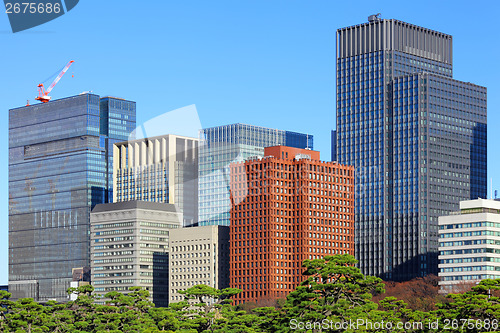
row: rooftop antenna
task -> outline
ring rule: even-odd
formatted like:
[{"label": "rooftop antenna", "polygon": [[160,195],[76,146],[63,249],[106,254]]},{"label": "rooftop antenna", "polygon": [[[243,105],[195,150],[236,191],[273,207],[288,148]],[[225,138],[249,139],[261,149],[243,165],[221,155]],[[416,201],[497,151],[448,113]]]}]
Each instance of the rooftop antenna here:
[{"label": "rooftop antenna", "polygon": [[308,134],[306,134],[306,148],[304,149],[308,150],[312,150],[311,149],[309,146]]}]

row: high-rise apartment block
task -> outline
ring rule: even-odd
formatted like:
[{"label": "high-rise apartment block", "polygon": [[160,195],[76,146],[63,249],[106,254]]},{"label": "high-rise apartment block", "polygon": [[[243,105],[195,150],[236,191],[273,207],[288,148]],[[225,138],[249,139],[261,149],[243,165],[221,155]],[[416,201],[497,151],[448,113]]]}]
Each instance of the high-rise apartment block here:
[{"label": "high-rise apartment block", "polygon": [[211,225],[177,229],[170,232],[169,239],[170,248],[169,255],[169,274],[170,294],[169,292],[170,304],[184,300],[184,296],[177,291],[188,289],[196,285],[204,284],[220,290],[229,287],[229,226],[223,226]]},{"label": "high-rise apartment block", "polygon": [[230,170],[232,207],[231,212],[230,237],[230,286],[244,291],[235,297],[236,304],[264,299],[272,299],[283,298],[302,281],[302,262],[306,259],[314,259],[337,254],[354,254],[354,168],[331,162],[320,162],[320,154],[316,151],[280,146],[265,148],[265,157],[250,159],[244,162],[230,164]]},{"label": "high-rise apartment block", "polygon": [[229,163],[243,161],[250,157],[263,156],[265,147],[280,145],[301,148],[313,148],[313,136],[311,135],[250,125],[242,124],[232,124],[200,130],[199,180],[199,225],[229,225],[231,206],[229,188]]},{"label": "high-rise apartment block", "polygon": [[43,302],[52,299],[59,301],[68,301],[67,290],[72,280],[72,268],[90,267],[90,226],[89,221],[91,208],[98,204],[108,202],[113,187],[111,178],[112,152],[109,147],[115,140],[126,141],[135,125],[135,102],[109,97],[102,98],[93,94],[82,94],[58,100],[9,110],[9,284],[14,299],[30,297]]},{"label": "high-rise apartment block", "polygon": [[460,211],[449,215],[439,217],[439,274],[440,280],[439,284],[443,292],[458,292],[466,284],[473,285],[483,279],[500,279],[500,201],[495,200],[477,199],[460,202]]},{"label": "high-rise apartment block", "polygon": [[150,293],[150,300],[157,306],[168,306],[168,267],[169,233],[178,228],[182,227],[182,215],[178,213],[174,205],[162,203],[141,201],[128,201],[123,202],[97,205],[92,211],[90,232],[91,236],[91,283],[95,288],[95,293],[102,296],[109,292],[116,291],[123,293],[128,293],[130,287],[142,287]]},{"label": "high-rise apartment block", "polygon": [[179,212],[183,214],[183,226],[196,225],[198,218],[198,139],[174,135],[160,136],[116,143],[114,149],[115,162],[113,166],[114,202],[133,200],[151,201],[175,204]]},{"label": "high-rise apartment block", "polygon": [[437,272],[438,234],[438,217],[458,208],[458,201],[486,197],[486,88],[452,79],[452,36],[446,34],[392,19],[388,20],[371,15],[369,23],[338,29],[337,34],[337,111],[336,115],[335,150],[332,154],[339,163],[355,166],[356,182],[356,258],[363,273],[391,280],[404,280]]}]

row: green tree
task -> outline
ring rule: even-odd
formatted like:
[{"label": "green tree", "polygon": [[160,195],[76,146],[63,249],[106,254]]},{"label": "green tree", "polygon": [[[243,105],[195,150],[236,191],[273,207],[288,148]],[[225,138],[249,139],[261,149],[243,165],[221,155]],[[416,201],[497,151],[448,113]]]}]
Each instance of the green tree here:
[{"label": "green tree", "polygon": [[476,286],[472,287],[470,291],[460,294],[450,294],[447,296],[452,302],[437,305],[439,309],[435,312],[439,318],[440,328],[449,332],[479,332],[496,331],[500,330],[500,297],[496,296],[499,289],[500,291],[500,279],[493,280],[492,279],[483,280]]}]

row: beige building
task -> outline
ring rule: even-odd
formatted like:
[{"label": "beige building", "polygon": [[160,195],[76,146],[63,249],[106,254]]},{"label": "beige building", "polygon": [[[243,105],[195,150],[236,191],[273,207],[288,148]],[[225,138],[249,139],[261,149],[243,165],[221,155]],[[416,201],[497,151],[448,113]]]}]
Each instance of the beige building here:
[{"label": "beige building", "polygon": [[183,226],[198,224],[198,139],[174,135],[160,136],[116,143],[113,152],[114,159],[113,168],[113,202],[136,200],[159,202],[175,204],[179,212],[183,213]]},{"label": "beige building", "polygon": [[169,235],[172,231],[182,226],[181,215],[172,204],[140,201],[129,201],[116,203],[96,205],[91,214],[91,270],[92,274],[91,283],[95,288],[96,293],[102,295],[112,291],[127,293],[130,286],[141,286],[150,292],[150,299],[158,306],[168,306],[168,257]]},{"label": "beige building", "polygon": [[204,284],[219,289],[223,289],[229,287],[229,227],[212,225],[213,226],[205,226],[176,229],[171,231],[169,240],[170,244],[169,263],[170,303],[178,302],[184,299],[183,295],[178,293],[179,290],[185,290],[195,285]]},{"label": "beige building", "polygon": [[439,217],[439,274],[441,291],[446,293],[459,291],[468,285],[473,285],[484,279],[495,279],[500,278],[500,200],[477,199],[460,202],[460,211],[447,216]]}]

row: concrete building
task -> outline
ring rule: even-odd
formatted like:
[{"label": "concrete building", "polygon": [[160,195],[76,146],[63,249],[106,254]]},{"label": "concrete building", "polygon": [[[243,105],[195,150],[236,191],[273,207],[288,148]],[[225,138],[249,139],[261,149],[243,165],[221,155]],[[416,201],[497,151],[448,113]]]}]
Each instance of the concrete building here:
[{"label": "concrete building", "polygon": [[439,273],[441,290],[445,292],[453,292],[455,288],[459,288],[464,284],[473,284],[484,279],[500,279],[500,200],[477,199],[473,200],[460,202],[460,211],[447,216],[439,216]]},{"label": "concrete building", "polygon": [[279,146],[265,148],[264,157],[231,164],[231,194],[233,205],[231,212],[230,238],[230,286],[244,291],[235,297],[236,304],[257,300],[284,298],[302,281],[302,262],[306,259],[322,258],[327,255],[344,254],[354,255],[354,182],[353,167],[340,165],[335,162],[322,162],[318,151]]},{"label": "concrete building", "polygon": [[96,293],[102,295],[112,291],[127,293],[129,288],[133,286],[139,286],[150,292],[150,299],[157,306],[168,306],[168,259],[169,235],[172,230],[182,227],[182,216],[172,204],[140,201],[128,201],[116,203],[97,205],[91,213],[91,249],[90,253],[91,259],[92,284],[95,288]]},{"label": "concrete building", "polygon": [[199,183],[199,225],[229,225],[231,204],[229,189],[229,163],[243,161],[250,157],[257,156],[263,156],[265,147],[280,145],[301,148],[313,148],[313,136],[306,134],[243,124],[232,124],[210,128],[200,130]]},{"label": "concrete building", "polygon": [[114,149],[115,162],[113,166],[113,182],[114,186],[113,195],[114,202],[137,200],[160,202],[174,204],[183,215],[183,226],[197,225],[198,219],[198,139],[174,135],[160,136],[116,143]]},{"label": "concrete building", "polygon": [[71,97],[9,110],[9,284],[13,300],[30,297],[42,303],[52,299],[62,302],[69,301],[67,291],[72,280],[72,268],[90,267],[90,246],[89,227],[90,211],[95,205],[108,202],[113,187],[111,177],[112,149],[113,142],[127,140],[135,126],[136,104],[131,101],[110,97],[101,98],[93,94],[82,94]]},{"label": "concrete building", "polygon": [[204,284],[219,289],[229,288],[229,227],[212,225],[178,229],[170,231],[170,250],[169,254],[170,262],[169,276],[170,288],[170,304],[184,300],[184,296],[178,293],[179,290],[185,290],[195,285]]},{"label": "concrete building", "polygon": [[356,184],[356,255],[362,273],[400,282],[428,274],[437,274],[438,262],[438,217],[458,209],[458,201],[486,197],[486,113],[486,88],[453,79],[452,36],[429,29],[392,19],[381,19],[373,14],[366,23],[338,29],[336,45],[337,60],[337,90],[336,129],[332,142],[336,148],[332,155],[339,163],[355,166]]}]

